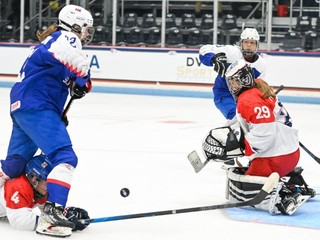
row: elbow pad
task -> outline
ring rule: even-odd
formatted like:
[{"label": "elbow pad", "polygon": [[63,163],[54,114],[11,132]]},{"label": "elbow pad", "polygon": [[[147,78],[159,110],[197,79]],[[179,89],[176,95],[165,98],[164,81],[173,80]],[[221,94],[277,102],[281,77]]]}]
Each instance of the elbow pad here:
[{"label": "elbow pad", "polygon": [[63,64],[68,68],[70,72],[75,73],[77,77],[83,77],[87,75],[89,70],[89,62],[86,54],[75,48],[69,47],[64,47],[66,48],[60,47],[62,48],[56,48],[54,52],[53,53],[53,57],[55,58]]}]

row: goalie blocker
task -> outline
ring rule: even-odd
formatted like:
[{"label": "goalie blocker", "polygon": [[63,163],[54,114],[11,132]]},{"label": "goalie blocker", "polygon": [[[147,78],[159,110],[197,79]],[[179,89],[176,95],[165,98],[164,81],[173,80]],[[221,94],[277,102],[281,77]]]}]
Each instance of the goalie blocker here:
[{"label": "goalie blocker", "polygon": [[[276,187],[271,192],[261,203],[254,206],[255,208],[267,211],[271,214],[278,214],[291,215],[306,201],[311,197],[315,197],[315,191],[307,186],[301,174],[302,168],[298,167],[287,176],[281,179]],[[231,168],[227,171],[226,198],[232,203],[247,201],[253,198],[259,191],[265,182],[267,177],[244,175],[246,168]]]}]

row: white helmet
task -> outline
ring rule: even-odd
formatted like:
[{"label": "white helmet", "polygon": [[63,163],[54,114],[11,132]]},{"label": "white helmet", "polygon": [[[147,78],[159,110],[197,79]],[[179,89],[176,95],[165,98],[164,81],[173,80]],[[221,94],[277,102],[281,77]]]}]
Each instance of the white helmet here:
[{"label": "white helmet", "polygon": [[241,59],[233,63],[228,67],[225,75],[227,80],[227,84],[230,92],[233,96],[239,96],[241,92],[245,91],[244,90],[252,88],[255,84],[255,77],[254,72],[250,66],[248,66],[244,59]]},{"label": "white helmet", "polygon": [[[240,37],[240,47],[244,56],[247,57],[253,57],[257,50],[258,49],[260,37],[258,31],[254,28],[245,28],[241,34]],[[251,50],[243,49],[243,40],[252,40],[256,41],[256,45],[257,45],[255,50]]]},{"label": "white helmet", "polygon": [[92,16],[88,11],[81,7],[76,5],[66,5],[66,6],[62,8],[60,12],[58,17],[59,21],[59,26],[64,29],[68,31],[74,32],[81,35],[80,39],[83,45],[86,44],[90,43],[93,37],[94,31],[93,24],[93,20]]},{"label": "white helmet", "polygon": [[242,40],[246,39],[258,41],[260,40],[260,37],[258,31],[254,28],[245,28],[241,34],[240,39]]}]

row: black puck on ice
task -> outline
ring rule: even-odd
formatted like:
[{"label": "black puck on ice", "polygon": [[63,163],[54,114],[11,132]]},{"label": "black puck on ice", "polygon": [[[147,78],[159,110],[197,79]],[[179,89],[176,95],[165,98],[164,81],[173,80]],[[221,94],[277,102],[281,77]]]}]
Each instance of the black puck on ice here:
[{"label": "black puck on ice", "polygon": [[128,197],[130,193],[129,189],[127,188],[122,188],[120,191],[121,196],[124,197]]}]

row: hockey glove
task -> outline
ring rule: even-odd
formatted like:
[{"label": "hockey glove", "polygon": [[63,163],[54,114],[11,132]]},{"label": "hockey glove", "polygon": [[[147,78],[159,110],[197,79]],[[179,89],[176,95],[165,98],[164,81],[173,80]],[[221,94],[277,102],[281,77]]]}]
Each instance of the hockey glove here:
[{"label": "hockey glove", "polygon": [[92,88],[92,84],[90,79],[89,78],[85,85],[81,87],[74,81],[71,82],[71,85],[70,96],[76,99],[80,99],[86,95],[86,93],[88,93],[90,92]]},{"label": "hockey glove", "polygon": [[220,53],[215,54],[215,55],[211,60],[212,65],[213,63],[214,69],[219,75],[223,77],[225,74],[227,67],[227,58],[225,53],[222,52]]},{"label": "hockey glove", "polygon": [[68,119],[66,115],[62,115],[64,116],[61,116],[61,120],[63,121],[66,127],[70,124],[69,123]]},{"label": "hockey glove", "polygon": [[213,130],[215,129],[211,130],[204,140],[202,145],[204,154],[206,158],[206,159],[215,161],[219,162],[220,161],[224,161],[225,159],[226,154],[225,148],[226,150],[225,144],[224,146],[220,140],[215,136],[216,134],[212,132],[216,130]]},{"label": "hockey glove", "polygon": [[243,156],[244,154],[237,137],[240,133],[235,134],[235,131],[228,127],[222,127],[216,128],[211,130],[204,140],[202,145],[204,154],[207,159],[219,162],[233,159],[234,157]]},{"label": "hockey glove", "polygon": [[75,226],[73,230],[71,231],[75,231],[79,230],[81,231],[86,228],[89,224],[89,223],[84,224],[79,221],[80,220],[84,219],[88,219],[90,218],[87,211],[81,208],[75,207],[67,207],[66,209],[65,207],[63,214],[67,219],[75,224]]}]

